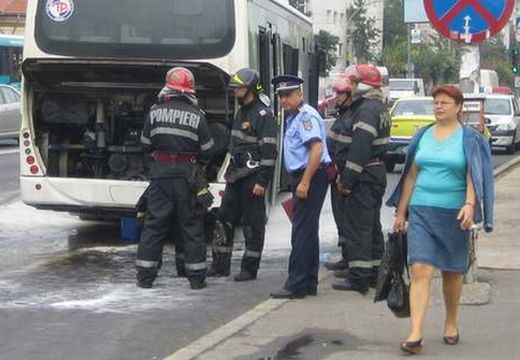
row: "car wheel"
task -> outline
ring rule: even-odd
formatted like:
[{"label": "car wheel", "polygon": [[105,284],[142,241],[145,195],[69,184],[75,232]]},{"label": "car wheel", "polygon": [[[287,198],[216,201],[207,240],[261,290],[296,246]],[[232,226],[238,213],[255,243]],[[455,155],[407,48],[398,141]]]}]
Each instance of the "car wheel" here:
[{"label": "car wheel", "polygon": [[396,163],[392,161],[387,161],[383,162],[385,163],[386,170],[388,173],[392,173],[394,171]]}]

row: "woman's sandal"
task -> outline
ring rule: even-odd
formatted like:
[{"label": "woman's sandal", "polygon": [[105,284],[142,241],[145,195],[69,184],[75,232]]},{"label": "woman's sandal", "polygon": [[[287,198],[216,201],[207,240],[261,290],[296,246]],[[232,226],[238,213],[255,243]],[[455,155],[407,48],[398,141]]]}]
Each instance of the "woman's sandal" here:
[{"label": "woman's sandal", "polygon": [[458,330],[457,331],[457,335],[453,336],[445,336],[444,335],[443,340],[446,345],[457,345],[459,342],[460,338]]},{"label": "woman's sandal", "polygon": [[405,341],[400,344],[400,349],[404,352],[411,354],[418,354],[422,351],[423,345],[423,340],[422,338],[416,341]]}]

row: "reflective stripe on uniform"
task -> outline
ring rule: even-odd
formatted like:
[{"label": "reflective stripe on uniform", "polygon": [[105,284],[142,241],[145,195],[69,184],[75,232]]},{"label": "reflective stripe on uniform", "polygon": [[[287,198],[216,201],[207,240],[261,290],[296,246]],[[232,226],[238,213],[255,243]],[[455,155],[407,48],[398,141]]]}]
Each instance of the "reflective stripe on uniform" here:
[{"label": "reflective stripe on uniform", "polygon": [[200,147],[202,151],[206,151],[210,149],[215,144],[213,139],[210,139],[208,142],[200,146]]},{"label": "reflective stripe on uniform", "polygon": [[135,265],[136,263],[136,266],[144,268],[157,268],[159,263],[158,261],[141,260],[137,259]]},{"label": "reflective stripe on uniform", "polygon": [[259,258],[261,257],[261,252],[254,251],[248,250],[246,249],[244,256],[246,257],[250,257]]},{"label": "reflective stripe on uniform", "polygon": [[275,164],[275,160],[273,159],[263,159],[260,161],[260,165],[265,166],[274,166]]},{"label": "reflective stripe on uniform", "polygon": [[381,264],[381,259],[377,260],[373,260],[372,262],[372,265],[375,267],[379,267]]},{"label": "reflective stripe on uniform", "polygon": [[195,271],[200,270],[205,270],[207,267],[206,262],[202,262],[200,263],[186,263],[185,265],[185,269],[187,270],[191,270]]},{"label": "reflective stripe on uniform", "polygon": [[278,139],[270,137],[264,137],[266,138],[262,138],[259,142],[259,145],[268,144],[272,144],[276,145]]},{"label": "reflective stripe on uniform", "polygon": [[231,253],[233,249],[232,247],[217,246],[213,246],[213,250],[216,252],[221,253]]},{"label": "reflective stripe on uniform", "polygon": [[353,171],[358,173],[362,173],[363,169],[363,167],[359,165],[349,161],[347,161],[346,164],[346,168],[347,168]]},{"label": "reflective stripe on uniform", "polygon": [[359,128],[366,131],[370,133],[374,136],[377,136],[378,134],[378,130],[373,126],[367,123],[363,122],[359,122],[354,125],[354,130],[358,128]]},{"label": "reflective stripe on uniform", "polygon": [[153,129],[152,129],[150,133],[151,137],[155,135],[175,135],[188,138],[197,141],[199,140],[199,136],[196,134],[192,132],[185,130],[173,128],[163,127],[158,127]]},{"label": "reflective stripe on uniform", "polygon": [[387,138],[376,139],[371,143],[374,145],[384,145],[389,143],[390,141],[390,137],[385,137]]},{"label": "reflective stripe on uniform", "polygon": [[242,131],[236,130],[232,130],[231,133],[231,135],[242,140],[252,143],[256,143],[258,140],[258,138],[253,136],[249,136],[245,135]]},{"label": "reflective stripe on uniform", "polygon": [[150,143],[152,143],[150,138],[146,137],[143,135],[142,134],[140,140],[143,144],[150,145],[152,144]]},{"label": "reflective stripe on uniform", "polygon": [[350,136],[343,135],[339,134],[329,131],[328,136],[329,137],[332,139],[341,143],[350,144],[352,143],[352,137]]},{"label": "reflective stripe on uniform", "polygon": [[371,261],[350,261],[348,264],[349,268],[367,268],[369,269],[373,267],[373,262]]}]

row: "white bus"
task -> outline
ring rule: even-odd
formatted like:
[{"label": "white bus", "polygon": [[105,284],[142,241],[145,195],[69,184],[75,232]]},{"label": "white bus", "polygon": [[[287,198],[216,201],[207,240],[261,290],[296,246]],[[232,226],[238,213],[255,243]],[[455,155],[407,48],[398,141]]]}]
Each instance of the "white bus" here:
[{"label": "white bus", "polygon": [[[162,87],[166,71],[173,66],[184,66],[192,70],[195,76],[199,103],[207,114],[216,142],[227,148],[227,132],[237,106],[226,85],[231,74],[243,67],[252,67],[260,71],[264,88],[272,98],[273,92],[270,80],[278,74],[289,73],[306,78],[305,90],[311,103],[317,103],[317,72],[313,71],[315,64],[312,24],[309,19],[279,0],[124,0],[28,0],[23,68],[23,83],[22,121],[20,140],[22,197],[24,202],[37,208],[76,213],[117,214],[132,214],[136,202],[146,187],[150,157],[143,153],[139,141],[145,115]],[[280,155],[276,170],[273,193],[284,183]],[[282,116],[275,98],[274,107],[282,135],[283,125]],[[223,185],[213,184],[212,191],[218,193]]]}]

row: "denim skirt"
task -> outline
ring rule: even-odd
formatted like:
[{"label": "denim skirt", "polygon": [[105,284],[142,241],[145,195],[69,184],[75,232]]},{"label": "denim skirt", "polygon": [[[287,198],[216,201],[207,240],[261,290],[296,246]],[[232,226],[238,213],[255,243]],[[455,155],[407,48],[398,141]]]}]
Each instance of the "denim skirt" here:
[{"label": "denim skirt", "polygon": [[456,219],[460,210],[425,206],[410,206],[409,211],[407,237],[408,239],[408,262],[410,265],[417,263],[428,264],[442,271],[465,272],[469,266],[469,231],[460,229],[460,221]]}]

